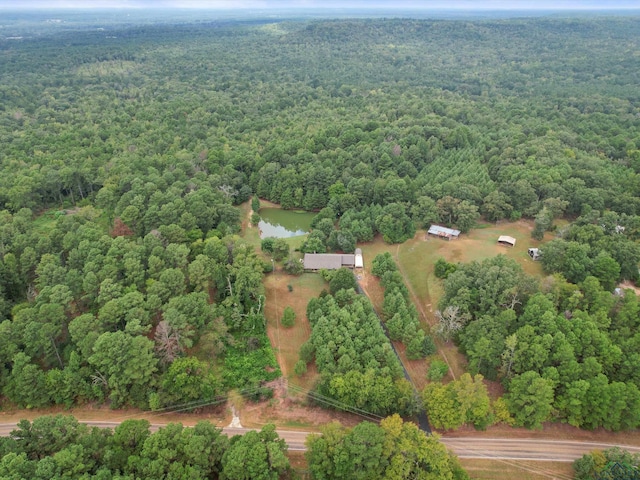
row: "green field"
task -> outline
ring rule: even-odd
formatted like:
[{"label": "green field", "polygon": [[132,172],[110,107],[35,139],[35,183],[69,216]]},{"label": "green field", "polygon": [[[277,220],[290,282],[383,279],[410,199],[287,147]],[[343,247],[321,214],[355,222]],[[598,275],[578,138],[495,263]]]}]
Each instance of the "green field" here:
[{"label": "green field", "polygon": [[[434,276],[434,265],[438,258],[443,258],[450,262],[471,262],[503,254],[517,261],[527,273],[536,276],[542,276],[542,269],[540,264],[531,260],[527,253],[528,247],[537,247],[541,243],[529,237],[532,227],[531,222],[520,221],[515,223],[504,223],[497,225],[483,225],[483,228],[475,229],[467,234],[462,234],[459,239],[448,241],[433,237],[427,238],[425,231],[421,230],[411,240],[399,245],[387,245],[379,238],[361,246],[367,267],[377,254],[389,251],[395,258],[404,275],[408,285],[416,296],[420,307],[425,311],[428,319],[432,320],[432,312],[436,310],[441,294],[441,281]],[[501,235],[508,235],[517,239],[516,246],[512,248],[498,245],[497,238]]]},{"label": "green field", "polygon": [[[266,303],[265,314],[267,321],[267,332],[275,351],[279,364],[284,376],[290,379],[293,383],[306,389],[312,388],[317,378],[317,373],[313,364],[309,364],[307,373],[301,377],[294,375],[294,367],[299,358],[299,350],[301,345],[308,340],[311,333],[311,328],[306,316],[306,309],[309,299],[318,296],[323,289],[328,287],[320,275],[311,273],[306,273],[298,277],[289,275],[279,269],[274,273],[265,276]],[[286,328],[279,324],[284,310],[287,306],[291,306],[296,314],[294,327]],[[293,290],[289,291],[289,284]]]}]

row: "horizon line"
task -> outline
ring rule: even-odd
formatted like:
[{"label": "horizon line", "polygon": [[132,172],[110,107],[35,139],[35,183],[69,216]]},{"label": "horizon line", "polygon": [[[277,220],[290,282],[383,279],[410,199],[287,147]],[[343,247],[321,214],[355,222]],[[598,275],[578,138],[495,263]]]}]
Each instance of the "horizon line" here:
[{"label": "horizon line", "polygon": [[215,7],[209,6],[205,7],[199,6],[162,6],[156,7],[131,5],[107,6],[15,6],[0,5],[0,10],[29,11],[74,10],[171,10],[229,11],[238,10],[405,10],[422,10],[431,11],[435,10],[446,11],[505,11],[606,11],[625,10],[640,11],[640,6],[573,6],[517,7],[484,7],[480,6],[471,8],[460,6],[436,6],[432,7],[422,6],[319,6],[306,6],[302,5],[294,6],[267,7],[251,6],[223,6]]}]

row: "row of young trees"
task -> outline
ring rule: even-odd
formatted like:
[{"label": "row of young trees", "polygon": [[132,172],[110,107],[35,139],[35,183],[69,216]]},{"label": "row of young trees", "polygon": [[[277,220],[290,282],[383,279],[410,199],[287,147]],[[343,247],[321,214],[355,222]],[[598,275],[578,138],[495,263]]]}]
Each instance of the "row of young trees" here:
[{"label": "row of young trees", "polygon": [[0,438],[0,478],[9,479],[53,480],[58,479],[131,480],[138,478],[164,478],[240,480],[256,479],[275,480],[288,477],[291,472],[285,441],[279,438],[273,425],[266,425],[260,430],[229,438],[209,422],[201,421],[193,427],[184,427],[178,423],[168,425],[152,433],[148,420],[125,420],[113,430],[80,424],[73,416],[42,416],[32,422],[22,420],[8,438]]},{"label": "row of young trees", "polygon": [[469,359],[470,370],[491,379],[500,379],[506,387],[505,399],[516,424],[539,428],[544,421],[555,420],[590,429],[601,427],[611,430],[632,429],[640,425],[640,380],[638,376],[638,322],[640,305],[634,291],[628,290],[618,297],[603,289],[596,277],[588,276],[576,286],[558,275],[548,277],[539,285],[524,273],[517,263],[501,255],[484,261],[461,265],[444,280],[444,293],[441,303],[443,328],[457,340]]},{"label": "row of young trees", "polygon": [[[342,409],[363,411],[377,415],[397,413],[408,415],[415,413],[417,404],[411,385],[403,376],[403,370],[390,344],[370,303],[366,297],[356,294],[352,288],[347,289],[345,283],[337,281],[335,275],[331,281],[333,294],[325,294],[310,300],[307,307],[307,314],[312,330],[309,340],[300,348],[300,359],[306,363],[314,360],[321,377],[316,389],[318,393],[334,400],[335,407]],[[353,276],[352,272],[346,269],[337,270],[338,275]]]},{"label": "row of young trees", "polygon": [[384,288],[383,312],[385,323],[390,339],[396,341],[402,341],[406,346],[407,358],[415,360],[434,353],[436,349],[432,338],[422,330],[415,306],[409,297],[409,292],[397,267],[389,251],[376,256],[372,262],[371,273],[381,279],[381,284]]}]

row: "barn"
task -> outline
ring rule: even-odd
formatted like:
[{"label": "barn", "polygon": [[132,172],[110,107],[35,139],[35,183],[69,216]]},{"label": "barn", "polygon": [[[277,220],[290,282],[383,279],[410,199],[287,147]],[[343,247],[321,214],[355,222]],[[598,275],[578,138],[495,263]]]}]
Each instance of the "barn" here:
[{"label": "barn", "polygon": [[461,232],[458,230],[452,229],[445,227],[437,225],[431,225],[427,233],[428,235],[432,235],[449,240],[458,238]]}]

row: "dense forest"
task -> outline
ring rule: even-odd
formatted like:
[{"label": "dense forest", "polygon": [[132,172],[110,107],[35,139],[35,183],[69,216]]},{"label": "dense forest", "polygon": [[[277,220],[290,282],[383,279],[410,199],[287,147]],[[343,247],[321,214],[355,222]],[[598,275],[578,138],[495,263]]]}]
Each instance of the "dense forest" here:
[{"label": "dense forest", "polygon": [[629,289],[620,297],[604,289],[596,277],[588,276],[576,286],[559,275],[546,277],[541,285],[524,273],[518,263],[503,256],[490,259],[460,266],[445,279],[441,308],[446,312],[446,333],[456,337],[468,357],[470,370],[492,379],[500,378],[507,388],[506,401],[517,425],[540,428],[543,422],[555,418],[576,426],[592,429],[603,427],[610,430],[631,429],[640,426],[640,379],[638,375],[638,325],[640,308],[636,294]]},{"label": "dense forest", "polygon": [[[0,383],[5,402],[24,407],[99,401],[157,409],[179,404],[192,408],[216,402],[232,388],[258,399],[270,394],[264,384],[280,374],[265,331],[263,275],[271,266],[240,238],[240,205],[253,195],[292,208],[319,211],[302,251],[347,251],[379,234],[389,243],[403,242],[434,220],[468,232],[481,216],[488,221],[534,219],[536,238],[555,228],[558,217],[570,221],[542,250],[544,271],[556,275],[539,285],[503,259],[446,269],[441,310],[450,321],[439,333],[458,342],[468,356],[472,372],[506,383],[505,401],[519,425],[536,426],[551,418],[586,427],[627,428],[638,426],[638,304],[633,293],[614,298],[610,292],[620,280],[638,281],[640,254],[640,70],[638,16],[459,21],[406,19],[220,22],[173,25],[128,25],[0,39]],[[304,361],[314,359],[325,375],[318,391],[385,415],[394,411],[387,402],[397,398],[404,414],[416,407],[368,303],[337,290],[310,303],[309,318],[314,328]],[[430,353],[429,336],[423,338],[402,282],[382,269],[379,273],[388,290],[384,315],[393,338],[403,339],[416,357]],[[384,398],[356,398],[359,392],[345,388],[344,378],[373,383]],[[328,330],[342,328],[347,346],[325,342]],[[339,349],[357,352],[338,363]],[[452,423],[476,423],[476,413]]]},{"label": "dense forest", "polygon": [[276,480],[280,478],[290,478],[291,468],[286,456],[287,446],[278,436],[273,425],[266,425],[260,430],[229,438],[209,422],[201,421],[193,427],[184,427],[180,424],[170,424],[152,433],[148,420],[127,420],[113,430],[88,426],[77,421],[74,417],[58,415],[40,417],[32,422],[22,420],[8,438],[0,438],[0,479],[54,480],[63,479],[130,480],[144,478],[165,478],[203,480],[207,479],[238,480],[249,479]]},{"label": "dense forest", "polygon": [[[228,438],[220,429],[203,420],[190,428],[174,422],[152,433],[148,420],[127,420],[113,430],[88,426],[77,421],[73,416],[41,416],[32,422],[22,420],[8,438],[0,437],[0,478],[8,480],[51,480],[66,479],[101,480],[170,479],[270,480],[301,478],[291,466],[286,456],[287,446],[270,423],[259,430]],[[464,480],[469,478],[457,460],[435,436],[428,436],[414,425],[395,415],[382,420],[379,425],[364,421],[351,430],[336,423],[325,426],[322,433],[308,437],[306,455],[310,472],[315,480],[347,478],[368,480],[410,478]]]}]

